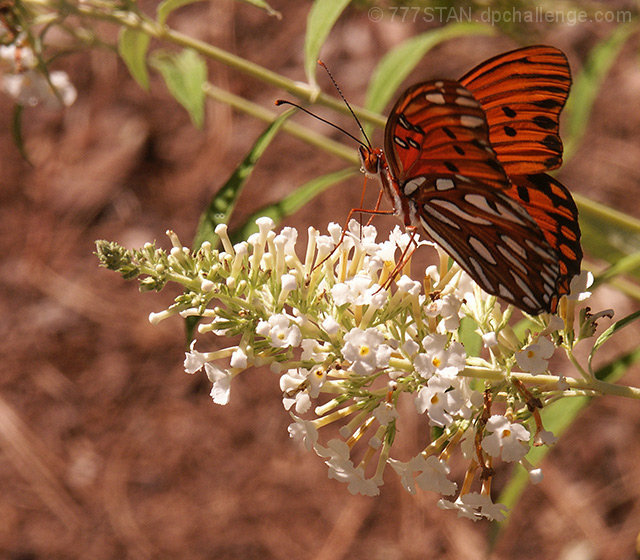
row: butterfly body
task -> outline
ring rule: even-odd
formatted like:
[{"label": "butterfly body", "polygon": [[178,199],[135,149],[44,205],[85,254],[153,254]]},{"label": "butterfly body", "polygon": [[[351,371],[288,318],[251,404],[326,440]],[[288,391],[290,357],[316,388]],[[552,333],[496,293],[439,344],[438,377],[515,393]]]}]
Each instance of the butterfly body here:
[{"label": "butterfly body", "polygon": [[568,63],[561,51],[552,47],[536,46],[517,50],[495,57],[473,69],[460,80],[433,80],[411,86],[396,102],[385,127],[384,150],[361,146],[360,153],[365,173],[379,176],[383,188],[403,224],[424,231],[446,251],[483,289],[532,314],[556,311],[559,298],[568,293],[571,278],[579,272],[582,254],[576,206],[567,189],[544,172],[560,165],[563,146],[558,135],[558,117],[569,90],[570,78]]}]

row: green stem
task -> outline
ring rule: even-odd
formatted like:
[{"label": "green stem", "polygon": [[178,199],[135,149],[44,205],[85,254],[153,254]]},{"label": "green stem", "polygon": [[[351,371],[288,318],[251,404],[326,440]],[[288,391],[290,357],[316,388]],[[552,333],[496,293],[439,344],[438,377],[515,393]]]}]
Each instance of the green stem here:
[{"label": "green stem", "polygon": [[[331,140],[320,134],[315,133],[300,125],[291,121],[287,121],[282,126],[283,130],[302,140],[327,152],[337,156],[355,165],[359,164],[359,159],[354,150],[344,144]],[[234,108],[254,117],[269,123],[274,121],[277,118],[278,114],[263,107],[231,93],[212,84],[208,83],[204,86],[206,95],[216,100],[227,104]]]},{"label": "green stem", "polygon": [[[563,379],[572,389],[588,390],[595,391],[603,395],[605,394],[626,397],[640,400],[640,388],[618,385],[602,381],[592,378],[585,380],[567,377]],[[557,386],[559,381],[559,377],[552,375],[536,375],[528,373],[516,372],[511,372],[511,376],[525,383],[540,386]],[[503,371],[477,367],[467,367],[460,375],[467,377],[482,379],[492,381],[502,381],[506,378]]]},{"label": "green stem", "polygon": [[[183,34],[143,16],[138,15],[131,12],[115,11],[112,5],[105,7],[105,11],[88,4],[80,4],[72,7],[80,15],[85,17],[99,19],[145,33],[152,37],[191,49],[210,59],[215,60],[242,72],[263,82],[284,90],[302,100],[319,104],[345,114],[350,113],[341,99],[329,96],[306,83],[294,81],[264,67],[240,57],[220,48]],[[385,118],[376,113],[357,106],[351,106],[360,120],[381,127],[385,126]],[[49,0],[30,0],[30,4],[55,10]]]}]

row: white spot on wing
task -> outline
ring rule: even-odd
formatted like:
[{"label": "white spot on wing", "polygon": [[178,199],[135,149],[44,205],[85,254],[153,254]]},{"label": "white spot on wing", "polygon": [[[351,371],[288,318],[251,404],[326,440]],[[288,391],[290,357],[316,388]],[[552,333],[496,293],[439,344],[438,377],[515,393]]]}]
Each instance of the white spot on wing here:
[{"label": "white spot on wing", "polygon": [[454,101],[457,105],[469,107],[478,107],[478,103],[475,99],[468,97],[459,96]]},{"label": "white spot on wing", "polygon": [[517,274],[512,270],[510,270],[510,273],[516,283],[521,290],[535,302],[536,298],[532,291],[525,281]]},{"label": "white spot on wing", "polygon": [[445,103],[445,99],[442,93],[427,93],[425,96],[426,100],[432,103],[439,104],[443,104]]},{"label": "white spot on wing", "polygon": [[470,115],[462,115],[460,118],[460,125],[470,128],[475,128],[483,125],[485,121],[481,118],[476,116]]},{"label": "white spot on wing", "polygon": [[500,235],[500,239],[514,252],[520,255],[523,259],[527,259],[527,253],[524,247],[518,243],[508,236],[503,234],[504,235]]},{"label": "white spot on wing", "polygon": [[431,207],[426,203],[423,207],[424,212],[428,214],[433,218],[446,224],[460,231],[460,225],[454,222],[435,209]]},{"label": "white spot on wing", "polygon": [[469,193],[464,196],[465,201],[478,209],[483,211],[494,216],[501,217],[501,214],[489,206],[486,197],[480,194]]},{"label": "white spot on wing", "polygon": [[496,246],[498,250],[512,265],[517,267],[525,276],[528,272],[525,266],[517,259],[515,255],[508,250],[508,249],[501,245],[497,244]]},{"label": "white spot on wing", "polygon": [[481,281],[480,286],[486,291],[491,292],[495,291],[492,284],[487,277],[482,266],[472,257],[468,257],[468,260],[471,264],[477,275]]},{"label": "white spot on wing", "polygon": [[533,242],[527,238],[525,241],[526,245],[530,248],[541,257],[546,260],[555,260],[555,255],[551,254],[538,244]]},{"label": "white spot on wing", "polygon": [[460,208],[455,204],[449,201],[440,199],[432,199],[431,203],[441,207],[447,210],[453,214],[466,221],[477,224],[482,225],[492,225],[492,222],[478,216],[475,216],[466,212]]},{"label": "white spot on wing", "polygon": [[425,183],[426,179],[423,177],[418,177],[406,182],[403,187],[403,191],[406,196],[410,196],[412,194],[420,187]]},{"label": "white spot on wing", "polygon": [[473,236],[469,236],[468,241],[475,251],[486,261],[493,265],[497,264],[495,259],[485,244],[479,239]]},{"label": "white spot on wing", "polygon": [[401,147],[406,149],[408,146],[404,140],[403,140],[397,136],[394,136],[394,142],[400,146]]},{"label": "white spot on wing", "polygon": [[453,180],[446,178],[438,178],[435,183],[436,189],[436,190],[443,191],[451,189],[455,187],[455,184]]},{"label": "white spot on wing", "polygon": [[507,287],[502,284],[500,284],[498,288],[499,295],[504,298],[510,301],[512,301],[515,299],[511,291],[506,288]]}]

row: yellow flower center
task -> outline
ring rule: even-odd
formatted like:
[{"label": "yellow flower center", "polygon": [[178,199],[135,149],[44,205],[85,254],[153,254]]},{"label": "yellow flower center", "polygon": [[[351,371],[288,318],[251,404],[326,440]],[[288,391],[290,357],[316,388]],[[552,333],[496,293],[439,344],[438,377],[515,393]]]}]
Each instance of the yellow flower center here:
[{"label": "yellow flower center", "polygon": [[359,352],[360,356],[364,357],[368,355],[370,352],[370,348],[367,346],[363,345],[362,347],[361,345]]}]

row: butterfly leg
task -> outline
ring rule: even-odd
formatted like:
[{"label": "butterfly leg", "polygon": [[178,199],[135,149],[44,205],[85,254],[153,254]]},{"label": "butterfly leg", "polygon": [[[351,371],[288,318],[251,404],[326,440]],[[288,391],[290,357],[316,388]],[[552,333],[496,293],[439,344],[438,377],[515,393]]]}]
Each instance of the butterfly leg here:
[{"label": "butterfly leg", "polygon": [[348,225],[354,213],[361,213],[375,215],[392,215],[393,211],[389,210],[389,211],[374,209],[356,208],[352,208],[349,212],[345,224],[342,229],[342,234],[338,242],[329,254],[313,267],[314,271],[330,258],[339,247],[341,245],[348,230]]}]

